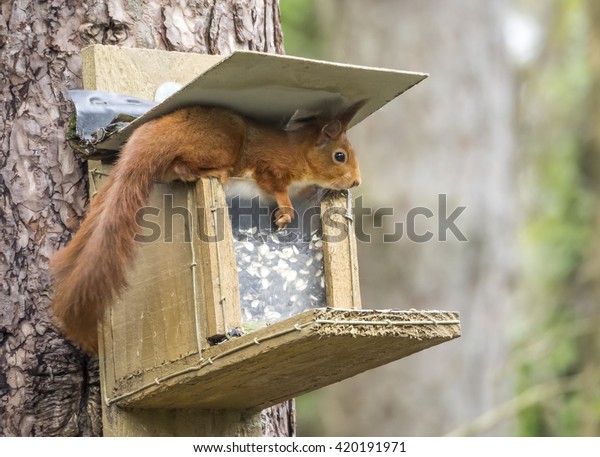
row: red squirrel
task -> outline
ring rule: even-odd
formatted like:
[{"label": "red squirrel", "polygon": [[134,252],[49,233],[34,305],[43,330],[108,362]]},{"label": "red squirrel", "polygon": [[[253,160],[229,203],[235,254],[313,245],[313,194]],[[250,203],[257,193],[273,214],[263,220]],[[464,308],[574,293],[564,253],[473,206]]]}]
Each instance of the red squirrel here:
[{"label": "red squirrel", "polygon": [[314,184],[331,189],[348,189],[361,183],[356,155],[346,135],[347,126],[363,103],[358,102],[326,122],[316,117],[287,130],[262,124],[222,108],[200,106],[183,108],[146,123],[135,130],[123,148],[111,174],[92,202],[89,211],[71,242],[52,257],[51,266],[54,294],[52,303],[54,315],[65,336],[77,343],[89,354],[97,353],[97,324],[105,309],[126,286],[126,271],[133,263],[135,251],[134,237],[137,233],[136,212],[146,204],[154,181],[167,182],[173,180],[194,181],[203,176],[219,177],[224,184],[228,177],[251,176],[262,190],[274,196],[278,205],[275,215],[275,223],[280,228],[287,227],[294,214],[288,191],[292,183]]}]

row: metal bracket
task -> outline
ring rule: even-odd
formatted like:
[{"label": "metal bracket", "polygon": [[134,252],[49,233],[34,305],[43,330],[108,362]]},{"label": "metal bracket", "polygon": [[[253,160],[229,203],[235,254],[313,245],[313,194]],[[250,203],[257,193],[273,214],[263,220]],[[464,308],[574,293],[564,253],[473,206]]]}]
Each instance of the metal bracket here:
[{"label": "metal bracket", "polygon": [[119,130],[158,104],[156,102],[108,92],[89,90],[70,90],[69,93],[75,109],[75,123],[71,122],[71,127],[68,138],[75,151],[87,159],[104,159],[115,155],[116,151],[107,151],[95,148],[95,144],[104,140],[114,132]]}]

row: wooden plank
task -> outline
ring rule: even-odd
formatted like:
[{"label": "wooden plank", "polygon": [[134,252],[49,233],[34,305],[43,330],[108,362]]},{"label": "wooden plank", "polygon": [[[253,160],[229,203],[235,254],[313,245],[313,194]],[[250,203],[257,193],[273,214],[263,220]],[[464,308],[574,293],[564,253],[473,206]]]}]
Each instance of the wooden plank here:
[{"label": "wooden plank", "polygon": [[198,279],[199,286],[202,290],[203,300],[200,301],[203,311],[201,320],[206,338],[218,341],[228,334],[230,330],[241,327],[241,309],[238,279],[233,243],[231,222],[229,217],[226,199],[221,182],[214,178],[200,178],[195,187],[195,194],[197,214],[197,233],[194,239],[194,245],[200,264]]},{"label": "wooden plank", "polygon": [[348,216],[348,199],[345,191],[330,192],[321,203],[321,212],[323,236],[324,271],[327,303],[329,307],[348,309],[361,309],[361,303],[356,240],[352,218]]},{"label": "wooden plank", "polygon": [[153,100],[156,88],[164,82],[170,81],[184,85],[190,82],[197,76],[224,59],[224,56],[133,48],[123,48],[115,46],[95,45],[82,49],[83,81],[84,89],[113,92],[149,100]]},{"label": "wooden plank", "polygon": [[196,332],[195,293],[192,272],[192,247],[186,214],[188,193],[194,189],[182,182],[154,187],[148,205],[158,215],[144,218],[154,225],[154,231],[143,230],[141,235],[149,237],[146,241],[137,243],[136,261],[128,274],[129,286],[107,312],[105,322],[110,322],[111,338],[108,342],[107,352],[112,354],[112,371],[115,377],[126,376],[129,372],[143,371],[150,367],[159,366],[168,361],[176,360],[186,355],[199,353],[199,344]]},{"label": "wooden plank", "polygon": [[460,326],[457,313],[434,311],[398,311],[336,310],[321,308],[306,311],[294,317],[205,350],[201,360],[192,359],[144,377],[137,374],[118,380],[116,389],[108,394],[111,402],[127,407],[161,409],[181,408],[185,407],[227,409],[263,408],[293,397],[322,387],[460,336]]}]

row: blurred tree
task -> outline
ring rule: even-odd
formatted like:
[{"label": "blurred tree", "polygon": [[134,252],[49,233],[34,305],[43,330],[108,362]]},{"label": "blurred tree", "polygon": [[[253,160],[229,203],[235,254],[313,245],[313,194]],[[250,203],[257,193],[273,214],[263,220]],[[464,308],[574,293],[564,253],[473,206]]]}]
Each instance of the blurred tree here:
[{"label": "blurred tree", "polygon": [[316,9],[316,0],[285,0],[280,4],[281,12],[282,27],[285,33],[286,50],[288,54],[298,56],[318,59],[323,57],[323,35]]},{"label": "blurred tree", "polygon": [[[505,51],[502,21],[506,1],[466,2],[461,0],[405,2],[382,0],[366,3],[359,0],[333,0],[317,4],[331,58],[351,63],[430,72],[431,77],[351,131],[360,158],[363,175],[363,205],[394,207],[394,217],[375,217],[372,222],[364,221],[363,230],[372,234],[372,241],[359,246],[363,306],[459,310],[463,324],[463,337],[319,392],[318,408],[312,410],[323,429],[308,428],[305,432],[333,435],[441,435],[463,426],[509,398],[515,377],[507,362],[515,295],[516,223],[514,100],[514,73]],[[396,243],[383,243],[383,234],[392,231],[394,222],[404,221],[410,208],[425,205],[435,213],[435,219],[418,218],[415,232],[432,231],[436,237],[427,243],[414,243],[405,236]],[[441,233],[437,224],[446,208],[439,209],[438,194],[447,194],[448,216],[458,206],[468,207],[455,221],[469,242],[459,242],[450,231]],[[506,421],[476,433],[504,434],[510,431]],[[448,241],[438,241],[446,234]]]},{"label": "blurred tree", "polygon": [[543,46],[534,58],[524,64],[521,75],[522,87],[520,110],[521,140],[526,159],[521,181],[525,199],[526,229],[523,239],[525,265],[523,281],[524,299],[529,311],[528,324],[516,353],[520,370],[518,395],[515,402],[520,414],[520,435],[576,436],[600,434],[600,394],[597,388],[600,370],[600,255],[600,144],[600,4],[594,0],[548,1],[540,8],[539,2],[520,1],[521,12],[535,17],[544,32]]}]

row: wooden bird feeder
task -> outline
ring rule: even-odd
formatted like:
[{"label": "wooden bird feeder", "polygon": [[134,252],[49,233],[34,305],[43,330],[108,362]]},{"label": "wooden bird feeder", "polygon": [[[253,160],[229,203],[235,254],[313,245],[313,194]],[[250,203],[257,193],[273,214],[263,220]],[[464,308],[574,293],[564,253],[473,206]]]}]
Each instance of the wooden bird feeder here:
[{"label": "wooden bird feeder", "polygon": [[[260,435],[259,410],[460,336],[458,313],[437,311],[361,310],[355,238],[349,196],[344,192],[331,193],[321,201],[318,228],[296,244],[262,247],[259,238],[240,238],[240,234],[253,235],[252,229],[230,222],[231,199],[218,180],[203,178],[194,185],[181,183],[155,184],[148,206],[160,210],[152,225],[160,228],[160,238],[139,245],[136,263],[128,277],[130,286],[107,312],[99,332],[104,435]],[[121,48],[96,45],[83,50],[84,88],[152,99],[156,88],[165,81],[175,81],[186,86],[120,131],[96,145],[96,159],[89,162],[91,194],[102,185],[112,166],[109,160],[137,125],[188,104],[225,106],[249,117],[275,123],[289,118],[299,109],[313,110],[347,105],[364,99],[368,100],[352,122],[357,123],[427,76],[420,74],[338,64],[250,52],[237,52],[228,57]],[[261,272],[261,257],[299,259],[298,247],[315,246],[316,269],[301,268],[283,275],[281,265]],[[254,251],[259,273],[241,281],[242,257]],[[252,309],[262,309],[262,323],[239,337],[230,336],[253,320]],[[297,299],[281,300],[274,290],[285,285],[298,287]],[[244,281],[256,279],[260,295],[253,295]],[[284,309],[299,301],[311,304],[287,314]],[[300,293],[306,289],[315,299],[317,306]],[[299,275],[308,270],[307,287]],[[154,235],[143,230],[142,236]]]}]

